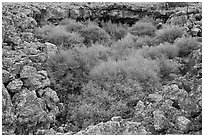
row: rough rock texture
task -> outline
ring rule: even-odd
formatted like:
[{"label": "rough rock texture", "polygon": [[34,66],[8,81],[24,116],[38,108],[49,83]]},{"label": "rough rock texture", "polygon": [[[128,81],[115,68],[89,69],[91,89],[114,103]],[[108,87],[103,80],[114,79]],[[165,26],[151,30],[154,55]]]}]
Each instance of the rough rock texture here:
[{"label": "rough rock texture", "polygon": [[23,82],[21,80],[17,79],[16,79],[12,81],[8,84],[7,89],[8,87],[8,91],[9,90],[12,92],[16,92],[20,91],[21,87],[23,86]]},{"label": "rough rock texture", "polygon": [[13,106],[10,95],[9,94],[7,90],[2,83],[2,133],[5,134],[14,134],[15,128],[15,124],[16,116],[15,118],[14,113],[13,110],[14,112]]},{"label": "rough rock texture", "polygon": [[178,116],[180,117],[177,117],[177,121],[176,125],[178,126],[179,130],[183,131],[184,132],[188,130],[189,129],[189,125],[191,125],[188,123],[192,122],[190,120],[182,116]]},{"label": "rough rock texture", "polygon": [[154,117],[154,126],[156,131],[161,131],[167,129],[168,129],[168,122],[165,116],[164,117],[164,112],[163,112],[159,110],[155,110],[153,113]]},{"label": "rough rock texture", "polygon": [[[151,134],[147,132],[143,126],[141,126],[141,123],[136,122],[132,122],[121,119],[116,119],[120,121],[110,121],[103,123],[103,122],[93,126],[90,126],[83,131],[78,132],[76,135],[144,135]],[[113,118],[111,119],[115,119],[117,118]]]},{"label": "rough rock texture", "polygon": [[[137,21],[147,15],[151,16],[157,22],[161,23],[173,24],[174,20],[187,15],[189,19],[186,23],[180,25],[186,29],[188,35],[202,39],[202,11],[201,4],[196,4],[199,6],[194,8],[195,3],[189,6],[187,13],[184,6],[179,9],[171,10],[171,5],[169,10],[161,10],[157,8],[161,5],[156,4],[136,5],[129,3],[88,3],[84,4],[74,3],[69,4],[51,3],[3,3],[2,10],[2,134],[17,135],[35,134],[38,135],[71,135],[76,133],[70,131],[69,122],[62,126],[56,127],[57,123],[57,118],[61,114],[65,112],[65,107],[58,97],[56,92],[51,87],[51,83],[45,68],[46,60],[57,53],[58,49],[57,45],[39,40],[35,35],[35,28],[50,24],[58,25],[60,21],[66,18],[71,18],[80,21],[85,21],[89,19],[98,22],[111,20],[112,22],[132,25]],[[163,84],[160,90],[148,95],[142,99],[138,100],[135,106],[132,106],[133,118],[126,120],[120,117],[113,117],[111,121],[99,123],[91,126],[75,134],[79,135],[145,135],[152,134],[156,135],[167,134],[191,134],[193,135],[202,134],[202,43],[200,46],[197,50],[192,51],[188,57],[174,59],[184,66],[181,70],[182,73],[178,75],[172,75],[173,83]],[[202,42],[202,40],[197,41]]]}]

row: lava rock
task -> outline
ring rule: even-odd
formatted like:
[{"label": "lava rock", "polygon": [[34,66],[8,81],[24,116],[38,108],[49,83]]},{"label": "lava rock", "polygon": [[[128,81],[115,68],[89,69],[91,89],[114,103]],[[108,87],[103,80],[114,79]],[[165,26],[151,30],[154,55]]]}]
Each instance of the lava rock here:
[{"label": "lava rock", "polygon": [[154,117],[154,126],[156,131],[162,131],[168,128],[168,122],[165,116],[164,117],[164,112],[163,112],[159,110],[155,110],[153,113]]},{"label": "lava rock", "polygon": [[10,91],[15,93],[20,91],[21,87],[23,86],[23,82],[19,79],[16,79],[14,80],[7,85],[7,87]]},{"label": "lava rock", "polygon": [[2,82],[5,83],[6,83],[11,80],[12,76],[13,75],[9,72],[3,69],[2,72]]},{"label": "lava rock", "polygon": [[189,130],[189,126],[191,122],[190,120],[183,116],[178,116],[176,122],[176,124],[179,130],[183,132],[187,132]]}]

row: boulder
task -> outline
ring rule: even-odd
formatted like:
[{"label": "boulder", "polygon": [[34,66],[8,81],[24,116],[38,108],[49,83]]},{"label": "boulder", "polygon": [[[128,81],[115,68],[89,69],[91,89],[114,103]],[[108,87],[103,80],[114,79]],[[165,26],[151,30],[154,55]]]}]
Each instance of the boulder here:
[{"label": "boulder", "polygon": [[28,56],[30,60],[34,63],[45,62],[47,58],[45,54],[43,53],[39,53],[41,54],[31,55]]},{"label": "boulder", "polygon": [[6,83],[12,79],[12,74],[6,70],[3,69],[2,72],[2,82],[5,83]]},{"label": "boulder", "polygon": [[34,41],[34,34],[30,32],[23,32],[22,35],[21,39],[22,37],[22,41],[25,41],[29,42]]},{"label": "boulder", "polygon": [[51,43],[46,42],[45,45],[46,45],[46,49],[48,56],[48,58],[53,55],[55,55],[58,51],[58,50],[57,46]]},{"label": "boulder", "polygon": [[33,67],[29,66],[24,66],[23,69],[20,74],[21,79],[24,81],[24,86],[32,90],[34,89],[36,90],[42,88],[44,88],[50,85],[50,81],[48,77],[44,77],[43,75],[37,73],[37,69]]},{"label": "boulder", "polygon": [[87,127],[86,129],[77,133],[76,135],[142,135],[151,134],[145,130],[145,127],[141,126],[141,123],[136,122],[132,122],[124,120],[119,121],[121,122],[117,121],[109,121],[104,123],[102,122],[96,125]]},{"label": "boulder", "polygon": [[15,93],[20,91],[22,86],[23,86],[23,82],[19,79],[16,79],[12,81],[7,85],[7,87],[10,91]]},{"label": "boulder", "polygon": [[17,93],[13,96],[12,101],[14,102],[15,112],[18,118],[16,124],[17,124],[17,128],[16,133],[19,134],[33,134],[37,129],[42,127],[45,128],[49,128],[50,124],[50,123],[54,122],[50,119],[45,103],[42,99],[38,98],[34,90],[32,91],[26,90],[28,89],[23,89],[21,92]]},{"label": "boulder", "polygon": [[176,122],[176,124],[179,130],[183,132],[187,132],[189,130],[189,126],[191,122],[190,120],[183,116],[178,116]]},{"label": "boulder", "polygon": [[76,18],[80,16],[80,11],[78,9],[74,8],[73,7],[70,11],[70,18],[74,19],[78,19]]},{"label": "boulder", "polygon": [[165,116],[164,112],[163,112],[159,110],[155,110],[153,113],[154,117],[154,126],[156,131],[162,131],[168,128],[168,122],[166,117]]},{"label": "boulder", "polygon": [[44,89],[44,92],[43,97],[47,100],[49,100],[54,103],[58,103],[59,101],[59,99],[56,92],[53,90],[49,88],[45,88],[47,89]]},{"label": "boulder", "polygon": [[152,102],[157,103],[163,99],[162,95],[158,94],[149,94],[148,97],[149,102]]},{"label": "boulder", "polygon": [[37,73],[37,72],[36,68],[35,68],[31,66],[24,66],[22,72],[21,70],[20,77],[23,78],[29,78],[34,76],[32,75]]},{"label": "boulder", "polygon": [[14,134],[14,132],[16,127],[15,122],[16,118],[14,114],[13,104],[12,103],[11,98],[7,90],[4,86],[4,84],[2,84],[2,134]]}]

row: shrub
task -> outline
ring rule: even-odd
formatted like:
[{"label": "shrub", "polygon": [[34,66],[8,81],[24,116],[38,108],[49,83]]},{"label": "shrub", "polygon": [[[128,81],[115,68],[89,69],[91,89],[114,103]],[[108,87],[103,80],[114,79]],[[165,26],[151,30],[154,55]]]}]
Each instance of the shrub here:
[{"label": "shrub", "polygon": [[133,35],[129,33],[125,36],[125,37],[120,40],[116,41],[118,42],[113,43],[111,47],[115,49],[122,50],[124,50],[129,48],[133,48],[134,46],[134,41],[135,43],[137,39],[138,38]]},{"label": "shrub", "polygon": [[79,34],[74,32],[72,33],[67,32],[58,30],[53,31],[55,30],[52,31],[54,32],[49,33],[46,38],[47,40],[48,41],[56,45],[66,48],[71,48],[77,45],[81,45],[83,43],[84,39],[84,38],[79,35]]},{"label": "shrub", "polygon": [[198,49],[198,48],[200,44],[196,39],[192,38],[182,38],[178,39],[176,42],[175,40],[175,44],[179,49],[179,56],[185,56],[189,54],[194,50]]},{"label": "shrub", "polygon": [[113,39],[117,41],[118,40],[124,38],[124,37],[127,33],[127,29],[125,27],[124,28],[122,24],[115,24],[110,21],[108,22],[102,22],[102,27]]},{"label": "shrub", "polygon": [[142,48],[143,46],[147,46],[152,47],[150,46],[155,46],[157,43],[156,39],[152,38],[148,36],[143,36],[145,37],[138,37],[137,42],[136,40],[135,46],[136,44],[138,48]]},{"label": "shrub", "polygon": [[85,121],[89,121],[89,123],[93,123],[95,124],[103,121],[104,122],[110,120],[111,117],[116,116],[122,116],[126,119],[130,114],[129,110],[132,110],[126,104],[129,99],[132,98],[138,98],[141,93],[140,87],[139,84],[138,85],[136,81],[130,81],[130,80],[123,83],[122,82],[118,83],[115,85],[108,82],[104,83],[105,85],[109,84],[110,88],[106,90],[104,89],[95,82],[94,81],[90,81],[85,86],[84,84],[83,92],[83,96],[84,100],[82,102],[82,107],[79,108],[81,112],[82,113],[86,115],[86,118],[84,118]]},{"label": "shrub", "polygon": [[41,35],[41,36],[44,40],[52,43],[58,46],[61,46],[67,48],[74,47],[75,45],[82,44],[84,40],[84,38],[79,35],[80,34],[74,32],[72,33],[66,32],[65,30],[65,26],[45,26],[45,27],[37,29],[37,33]]},{"label": "shrub", "polygon": [[180,17],[175,17],[171,19],[171,25],[173,25],[184,26],[184,25],[187,21],[187,20],[186,16],[178,16]]},{"label": "shrub", "polygon": [[158,63],[158,65],[160,69],[160,74],[159,72],[160,78],[168,78],[171,74],[172,73],[176,73],[178,72],[179,64],[172,60],[170,60],[165,58],[161,58],[156,60]]},{"label": "shrub", "polygon": [[156,38],[161,42],[166,42],[173,43],[177,38],[181,38],[183,36],[184,32],[183,28],[176,26],[166,26],[166,27],[157,31],[157,35]]},{"label": "shrub", "polygon": [[67,32],[77,32],[86,26],[79,22],[74,21],[76,20],[68,19],[67,18],[63,20],[58,24],[60,25],[67,26],[65,27]]},{"label": "shrub", "polygon": [[85,65],[85,63],[83,60],[83,58],[80,58],[79,54],[80,54],[78,51],[74,50],[69,50],[65,51],[60,51],[60,53],[51,57],[47,62],[47,70],[49,74],[53,87],[56,91],[60,91],[63,95],[69,93],[74,93],[79,94],[83,83],[87,81],[88,70]]},{"label": "shrub", "polygon": [[124,66],[126,69],[128,76],[132,76],[129,78],[135,79],[136,77],[136,79],[143,88],[145,92],[153,92],[158,88],[159,84],[159,79],[158,75],[159,69],[157,65],[156,61],[143,58],[140,54],[135,54],[134,56],[130,56],[129,59],[128,57],[126,62],[125,60]]},{"label": "shrub", "polygon": [[46,37],[48,33],[50,33],[55,26],[53,25],[46,25],[40,28],[36,28],[34,31],[36,37],[40,39],[45,39],[45,37]]},{"label": "shrub", "polygon": [[113,55],[113,59],[117,59],[115,60],[126,58],[129,54],[135,47],[136,50],[137,46],[136,48],[137,44],[136,46],[137,37],[129,33],[125,36],[125,37],[120,40],[119,40],[111,45],[111,47]]},{"label": "shrub", "polygon": [[[103,84],[106,82],[110,82],[110,83],[115,85],[118,81],[119,83],[122,81],[129,79],[135,80],[139,82],[145,89],[147,89],[147,85],[151,87],[153,89],[155,89],[158,83],[158,79],[159,79],[157,75],[158,69],[156,62],[151,60],[146,59],[141,56],[137,55],[133,56],[131,56],[124,61],[112,61],[110,60],[106,62],[103,62],[94,68],[90,73],[90,77],[95,81],[96,81],[104,86]],[[149,89],[145,91],[152,92]]]},{"label": "shrub", "polygon": [[139,22],[143,22],[155,24],[155,20],[152,18],[148,16],[147,16],[143,17],[143,18],[139,20]]},{"label": "shrub", "polygon": [[97,42],[102,44],[106,44],[109,43],[110,39],[110,37],[108,33],[104,30],[101,28],[95,25],[96,26],[92,25],[89,25],[85,28],[84,28],[78,32],[82,35],[80,36],[83,36],[85,38],[84,43],[84,44],[88,45],[93,44]]},{"label": "shrub", "polygon": [[83,58],[86,63],[86,66],[90,69],[94,68],[93,67],[97,65],[102,61],[107,61],[111,52],[109,47],[106,47],[102,45],[96,44],[92,45],[94,46],[88,47],[82,47],[78,49],[80,53],[81,58]]},{"label": "shrub", "polygon": [[146,35],[149,36],[153,36],[155,35],[155,31],[157,30],[155,26],[151,23],[145,22],[136,22],[138,23],[134,23],[136,24],[130,28],[129,31],[131,34],[138,36],[142,36]]},{"label": "shrub", "polygon": [[159,58],[164,57],[168,59],[172,59],[177,56],[178,56],[179,49],[177,49],[179,48],[175,46],[168,43],[161,43],[160,45],[152,47],[145,47],[140,50],[137,51],[139,52],[146,58],[156,59]]}]

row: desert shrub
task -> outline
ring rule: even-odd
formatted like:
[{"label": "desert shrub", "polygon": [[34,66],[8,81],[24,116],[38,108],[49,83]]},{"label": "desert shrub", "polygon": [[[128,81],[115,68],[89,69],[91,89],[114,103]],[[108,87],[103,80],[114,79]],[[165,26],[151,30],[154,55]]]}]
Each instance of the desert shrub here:
[{"label": "desert shrub", "polygon": [[159,69],[157,65],[156,61],[143,58],[140,54],[136,54],[133,56],[131,56],[125,61],[124,66],[126,68],[128,76],[131,76],[132,79],[136,78],[136,79],[143,88],[144,91],[147,92],[153,92],[158,88],[160,83],[159,84],[159,79],[158,75]]},{"label": "desert shrub", "polygon": [[143,17],[143,18],[139,20],[139,22],[143,22],[155,24],[155,21],[152,17],[147,16]]},{"label": "desert shrub", "polygon": [[58,46],[61,46],[67,48],[72,47],[76,45],[82,44],[84,40],[83,36],[82,38],[78,33],[72,32],[74,33],[66,32],[65,27],[66,26],[62,26],[60,25],[58,26],[47,26],[40,28],[39,27],[36,31],[37,35],[38,35],[46,41],[50,42]]},{"label": "desert shrub", "polygon": [[120,40],[117,40],[119,41],[113,43],[111,46],[112,51],[113,55],[112,58],[117,60],[120,59],[126,58],[132,50],[137,49],[136,45],[137,37],[129,33],[125,36],[125,37]]},{"label": "desert shrub", "polygon": [[83,23],[86,27],[89,26],[99,26],[98,22],[94,21],[92,21],[89,19],[84,22]]},{"label": "desert shrub", "polygon": [[86,63],[86,68],[87,66],[90,70],[91,69],[95,66],[97,65],[102,61],[107,61],[111,52],[109,47],[106,47],[102,45],[98,44],[94,44],[93,46],[89,47],[85,47],[85,46],[78,49],[80,51],[80,55],[84,60]]},{"label": "desert shrub", "polygon": [[166,26],[166,27],[157,31],[157,35],[156,38],[161,42],[166,42],[173,43],[177,38],[181,38],[183,36],[184,32],[183,28],[176,26]]},{"label": "desert shrub", "polygon": [[85,123],[89,123],[88,125],[92,124],[93,123],[95,124],[100,122],[104,122],[109,121],[111,117],[116,116],[123,116],[123,118],[125,118],[130,117],[132,108],[130,108],[126,105],[127,101],[131,98],[138,98],[141,93],[141,88],[139,84],[135,81],[128,80],[130,81],[122,82],[119,83],[118,81],[116,85],[115,85],[107,81],[105,84],[107,85],[106,90],[100,86],[97,82],[91,81],[85,85],[84,84],[83,91],[83,99],[81,107],[79,107],[80,112],[84,114],[84,119]]},{"label": "desert shrub", "polygon": [[77,32],[86,26],[84,25],[80,22],[76,22],[75,20],[69,19],[68,20],[67,18],[63,20],[58,24],[61,25],[67,26],[65,27],[67,32]]},{"label": "desert shrub", "polygon": [[198,48],[200,44],[196,39],[192,38],[182,38],[178,39],[176,42],[175,40],[175,44],[179,49],[179,56],[184,56],[189,54],[194,50],[198,49]]},{"label": "desert shrub", "polygon": [[81,36],[85,38],[84,43],[84,44],[88,45],[96,43],[96,42],[99,43],[105,44],[106,42],[106,44],[109,43],[110,39],[110,37],[108,33],[104,30],[101,28],[95,25],[88,25],[88,26],[79,31],[79,32],[81,35]]},{"label": "desert shrub", "polygon": [[167,78],[169,77],[171,73],[176,73],[178,72],[179,64],[172,60],[170,60],[165,58],[161,58],[156,60],[158,63],[159,69],[160,67],[160,72],[159,74],[160,78]]},{"label": "desert shrub", "polygon": [[171,19],[171,25],[184,26],[184,25],[187,21],[187,17],[185,16],[177,16],[179,17],[175,17]]},{"label": "desert shrub", "polygon": [[144,46],[149,46],[149,47],[157,45],[157,43],[156,39],[152,38],[148,36],[143,36],[145,37],[138,37],[136,42],[135,45],[137,45],[138,48],[142,48]]},{"label": "desert shrub", "polygon": [[55,26],[53,25],[44,25],[43,27],[37,28],[34,30],[34,33],[37,38],[41,39],[45,39],[45,37],[46,37],[48,33],[50,33]]},{"label": "desert shrub", "polygon": [[157,30],[155,26],[151,23],[145,22],[136,22],[129,30],[130,33],[137,36],[142,36],[146,35],[149,36],[153,36],[155,35],[155,31]]},{"label": "desert shrub", "polygon": [[79,35],[79,34],[74,32],[72,33],[67,32],[60,29],[55,28],[57,29],[55,29],[47,35],[46,39],[48,39],[46,40],[56,45],[61,46],[66,48],[70,48],[76,46],[74,45],[79,45],[83,43],[84,39],[84,38]]},{"label": "desert shrub", "polygon": [[137,39],[138,38],[133,35],[129,33],[125,36],[125,37],[120,40],[118,40],[118,41],[113,43],[111,46],[112,48],[120,50],[124,50],[129,48],[133,48],[134,47],[134,43],[135,43]]},{"label": "desert shrub", "polygon": [[[96,81],[102,85],[105,86],[104,83],[110,82],[112,84],[116,85],[117,82],[120,82],[119,83],[124,80],[131,79],[135,80],[145,88],[147,89],[147,87],[145,86],[149,85],[153,89],[157,86],[158,82],[158,78],[159,79],[157,75],[158,68],[156,62],[151,60],[146,59],[139,55],[135,55],[128,58],[124,61],[114,61],[110,60],[106,62],[103,62],[91,70],[90,75],[91,78],[95,81]],[[152,91],[148,89],[147,91],[150,92]]]},{"label": "desert shrub", "polygon": [[85,66],[85,62],[84,62],[82,57],[81,59],[79,55],[80,53],[76,50],[67,50],[65,51],[60,51],[59,54],[52,56],[47,62],[47,70],[54,89],[57,91],[61,91],[61,92],[63,95],[59,95],[59,96],[63,96],[64,94],[70,93],[74,93],[79,94],[83,83],[87,81],[88,70]]},{"label": "desert shrub", "polygon": [[178,48],[178,47],[168,43],[161,43],[160,45],[152,47],[145,47],[137,51],[139,52],[146,58],[156,59],[159,58],[164,57],[169,59],[173,59],[174,57],[178,56],[179,49]]},{"label": "desert shrub", "polygon": [[125,27],[124,28],[122,24],[115,24],[110,21],[108,22],[102,22],[101,25],[102,23],[102,28],[115,40],[117,41],[118,40],[123,38],[127,33],[127,29]]}]

